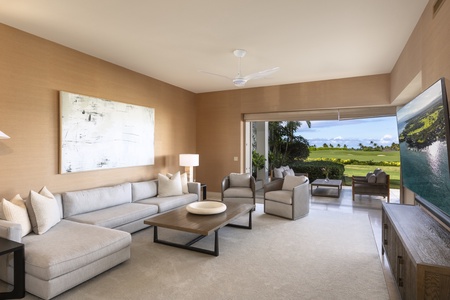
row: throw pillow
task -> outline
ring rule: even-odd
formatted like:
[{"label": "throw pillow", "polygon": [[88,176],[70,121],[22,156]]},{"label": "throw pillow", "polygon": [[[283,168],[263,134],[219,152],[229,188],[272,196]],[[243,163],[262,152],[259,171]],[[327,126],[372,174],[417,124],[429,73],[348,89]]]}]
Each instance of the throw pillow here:
[{"label": "throw pillow", "polygon": [[188,186],[188,184],[187,173],[184,173],[180,175],[181,179],[182,190],[183,194],[185,194],[189,193]]},{"label": "throw pillow", "polygon": [[168,176],[162,174],[158,174],[158,197],[176,196],[181,195],[182,195],[182,186],[181,181],[180,172],[178,172],[169,178]]},{"label": "throw pillow", "polygon": [[[182,193],[185,194],[189,193],[188,188],[187,173],[184,173],[180,175],[182,188]],[[172,178],[173,174],[169,173],[167,173],[167,177],[170,178]]]},{"label": "throw pillow", "polygon": [[281,166],[280,168],[284,170],[285,172],[285,170],[289,170],[291,168],[287,165],[285,166]]},{"label": "throw pillow", "polygon": [[383,171],[379,172],[376,176],[376,182],[379,183],[386,183],[387,181],[387,174]]},{"label": "throw pillow", "polygon": [[376,168],[373,173],[376,175],[380,172],[382,172],[382,169],[380,168]]},{"label": "throw pillow", "polygon": [[376,183],[377,180],[377,176],[375,174],[371,174],[368,179],[368,183]]},{"label": "throw pillow", "polygon": [[292,191],[293,188],[305,182],[306,181],[306,177],[302,175],[303,176],[294,176],[288,175],[284,177],[284,181],[282,186],[282,190],[287,190]]},{"label": "throw pillow", "polygon": [[295,173],[293,169],[289,169],[284,171],[283,172],[283,176],[288,176],[286,175],[295,176]]},{"label": "throw pillow", "polygon": [[250,174],[247,173],[243,174],[236,173],[232,173],[229,175],[230,181],[230,187],[250,187]]},{"label": "throw pillow", "polygon": [[26,235],[31,232],[31,225],[26,206],[24,200],[19,196],[21,195],[17,195],[10,201],[3,199],[2,204],[4,215],[6,220],[16,223],[20,224],[22,228],[22,238]]},{"label": "throw pillow", "polygon": [[58,204],[52,193],[44,186],[39,193],[31,190],[26,204],[30,218],[31,223],[33,232],[40,235],[46,232],[55,225],[60,222],[61,218]]},{"label": "throw pillow", "polygon": [[274,178],[282,178],[284,177],[283,174],[284,169],[282,168],[274,168]]}]

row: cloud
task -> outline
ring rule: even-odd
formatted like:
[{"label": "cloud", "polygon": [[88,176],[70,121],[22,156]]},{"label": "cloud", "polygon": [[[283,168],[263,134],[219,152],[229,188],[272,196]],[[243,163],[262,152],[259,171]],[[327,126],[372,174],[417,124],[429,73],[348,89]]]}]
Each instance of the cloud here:
[{"label": "cloud", "polygon": [[392,135],[388,134],[384,135],[380,140],[380,143],[385,145],[389,145],[393,143],[394,142],[398,143],[397,139],[394,139]]}]

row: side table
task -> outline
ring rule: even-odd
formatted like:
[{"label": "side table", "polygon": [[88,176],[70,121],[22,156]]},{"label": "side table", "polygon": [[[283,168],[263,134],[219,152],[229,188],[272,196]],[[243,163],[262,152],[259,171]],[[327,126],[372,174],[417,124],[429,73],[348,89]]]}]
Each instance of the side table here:
[{"label": "side table", "polygon": [[207,185],[202,183],[199,184],[201,184],[202,194],[202,199],[205,200],[206,200],[207,196]]},{"label": "side table", "polygon": [[0,292],[0,299],[17,299],[25,297],[25,274],[24,251],[24,246],[23,244],[8,240],[9,239],[0,238],[0,255],[12,253],[14,254],[14,287],[12,291],[8,292]]}]

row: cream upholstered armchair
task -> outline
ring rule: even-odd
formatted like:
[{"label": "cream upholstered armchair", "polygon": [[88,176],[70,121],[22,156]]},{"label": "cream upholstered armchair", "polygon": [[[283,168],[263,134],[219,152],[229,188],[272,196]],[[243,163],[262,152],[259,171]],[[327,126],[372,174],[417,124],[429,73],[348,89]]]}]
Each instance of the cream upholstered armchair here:
[{"label": "cream upholstered armchair", "polygon": [[310,201],[309,184],[309,179],[305,176],[296,176],[286,175],[284,179],[272,181],[264,186],[264,212],[270,214],[294,220],[306,216],[309,212]]},{"label": "cream upholstered armchair", "polygon": [[223,178],[221,186],[221,197],[223,202],[247,203],[250,204],[255,205],[256,201],[255,178],[249,174],[231,173]]}]

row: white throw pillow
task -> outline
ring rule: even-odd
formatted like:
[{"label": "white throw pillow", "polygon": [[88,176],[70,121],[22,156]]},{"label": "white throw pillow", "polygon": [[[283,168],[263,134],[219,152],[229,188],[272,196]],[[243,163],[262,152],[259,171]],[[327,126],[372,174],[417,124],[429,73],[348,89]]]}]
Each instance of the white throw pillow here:
[{"label": "white throw pillow", "polygon": [[286,175],[295,176],[295,173],[293,169],[288,169],[283,171],[283,176],[288,176]]},{"label": "white throw pillow", "polygon": [[[182,188],[182,193],[185,194],[189,193],[188,188],[188,186],[187,173],[183,173],[180,175]],[[173,174],[169,173],[167,173],[167,177],[170,178],[174,177],[173,176]]]},{"label": "white throw pillow", "polygon": [[20,224],[22,228],[22,238],[26,235],[31,232],[31,225],[26,206],[24,201],[18,193],[14,198],[10,201],[3,199],[2,204],[4,215],[6,220],[16,223]]},{"label": "white throw pillow", "polygon": [[284,169],[282,168],[274,168],[274,178],[283,178],[284,174],[283,176]]},{"label": "white throw pillow", "polygon": [[181,195],[183,194],[182,189],[181,179],[180,172],[178,172],[169,178],[168,176],[162,174],[158,174],[158,197],[176,196]]},{"label": "white throw pillow", "polygon": [[282,190],[288,190],[290,191],[295,187],[305,182],[306,178],[305,176],[294,176],[288,175],[284,177],[284,181],[283,183]]},{"label": "white throw pillow", "polygon": [[184,173],[180,175],[181,179],[182,190],[183,194],[185,194],[189,193],[188,186],[188,184],[187,173]]},{"label": "white throw pillow", "polygon": [[52,227],[60,222],[60,213],[58,204],[52,193],[44,186],[39,193],[32,190],[30,192],[29,197],[26,203],[32,227],[33,232],[40,235],[48,231]]}]

